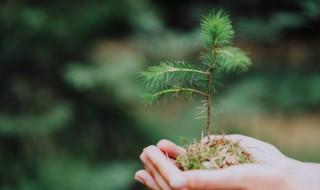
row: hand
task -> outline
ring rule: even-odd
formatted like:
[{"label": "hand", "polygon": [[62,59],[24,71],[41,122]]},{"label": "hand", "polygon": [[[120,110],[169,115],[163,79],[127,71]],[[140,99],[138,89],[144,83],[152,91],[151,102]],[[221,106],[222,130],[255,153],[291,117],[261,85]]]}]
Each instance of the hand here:
[{"label": "hand", "polygon": [[[272,145],[256,140],[256,139],[239,135],[230,135],[224,137],[231,140],[239,140],[242,147],[252,154],[258,163],[259,164],[247,164],[235,166],[226,169],[213,171],[213,170],[202,171],[198,170],[182,172],[177,169],[173,163],[176,156],[184,152],[184,150],[171,142],[166,140],[163,140],[158,143],[158,147],[152,146],[146,148],[141,155],[141,159],[145,164],[147,170],[141,170],[136,173],[136,179],[143,183],[151,189],[206,189],[239,189],[248,190],[260,188],[261,189],[274,189],[283,190],[288,189],[292,190],[299,189],[312,189],[311,185],[312,183],[305,181],[304,188],[299,185],[304,183],[301,181],[297,184],[298,179],[296,179],[290,174],[286,173],[286,171],[293,171],[291,166],[295,165],[299,165],[297,161],[290,159],[285,156]],[[162,150],[165,154],[161,153]]]}]

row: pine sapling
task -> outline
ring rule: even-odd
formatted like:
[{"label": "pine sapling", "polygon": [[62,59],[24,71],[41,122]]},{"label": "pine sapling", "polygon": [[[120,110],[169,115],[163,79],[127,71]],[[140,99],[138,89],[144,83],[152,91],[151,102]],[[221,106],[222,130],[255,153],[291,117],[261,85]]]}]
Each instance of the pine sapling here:
[{"label": "pine sapling", "polygon": [[214,77],[221,73],[246,71],[251,64],[251,62],[244,51],[231,45],[234,37],[234,33],[229,16],[222,11],[213,11],[202,18],[201,25],[201,29],[204,45],[204,52],[202,52],[200,59],[200,64],[188,64],[182,61],[169,61],[163,62],[159,65],[150,67],[141,74],[145,84],[147,93],[144,96],[144,100],[150,105],[157,103],[164,100],[165,101],[178,97],[182,97],[189,101],[199,100],[202,104],[202,110],[200,113],[206,120],[204,129],[207,139],[200,142],[196,142],[186,147],[186,154],[182,155],[177,158],[177,164],[182,170],[199,169],[214,169],[223,168],[232,165],[253,162],[252,156],[240,147],[239,142],[235,142],[228,140],[223,137],[210,138],[212,121],[213,103],[213,96],[215,93],[215,82]]}]

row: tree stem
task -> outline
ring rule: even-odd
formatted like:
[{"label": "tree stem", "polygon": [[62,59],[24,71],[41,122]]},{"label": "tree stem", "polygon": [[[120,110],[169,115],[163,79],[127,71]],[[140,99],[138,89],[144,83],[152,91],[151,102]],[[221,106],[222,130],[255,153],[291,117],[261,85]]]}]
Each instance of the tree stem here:
[{"label": "tree stem", "polygon": [[211,91],[212,75],[210,71],[209,71],[210,73],[208,75],[208,90],[207,95],[208,93],[207,100],[207,116],[206,129],[206,133],[208,137],[210,136],[210,132],[211,120],[211,107],[212,109],[211,104],[212,104],[211,95]]},{"label": "tree stem", "polygon": [[208,140],[210,140],[210,134],[211,120],[212,104],[212,95],[211,91],[212,83],[212,76],[213,70],[216,60],[216,48],[218,48],[214,45],[213,45],[211,53],[213,58],[212,61],[212,62],[209,66],[207,71],[208,73],[207,77],[208,81],[207,92],[207,119],[206,126],[205,130],[208,137]]}]

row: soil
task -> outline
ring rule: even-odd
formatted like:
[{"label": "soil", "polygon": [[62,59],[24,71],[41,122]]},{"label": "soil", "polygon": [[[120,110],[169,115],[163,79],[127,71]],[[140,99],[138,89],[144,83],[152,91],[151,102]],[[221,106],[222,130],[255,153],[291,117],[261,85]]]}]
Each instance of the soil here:
[{"label": "soil", "polygon": [[197,141],[191,144],[186,147],[186,153],[177,157],[176,162],[177,166],[182,170],[208,169],[220,169],[235,165],[247,163],[254,163],[255,161],[251,155],[251,154],[246,151],[241,147],[239,142],[236,142],[228,140],[223,137],[210,138],[206,137],[207,139],[206,141],[202,142]]}]

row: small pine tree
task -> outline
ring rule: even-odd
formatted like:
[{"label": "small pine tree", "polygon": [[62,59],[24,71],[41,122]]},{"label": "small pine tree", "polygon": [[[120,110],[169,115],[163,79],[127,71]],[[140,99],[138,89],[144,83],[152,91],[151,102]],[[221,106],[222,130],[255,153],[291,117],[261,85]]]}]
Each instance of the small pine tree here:
[{"label": "small pine tree", "polygon": [[245,52],[238,48],[233,46],[232,41],[234,37],[234,32],[228,15],[222,11],[213,11],[206,16],[204,16],[201,22],[201,30],[203,37],[204,45],[205,49],[200,58],[201,64],[192,65],[181,61],[169,61],[163,62],[159,65],[150,67],[145,71],[141,73],[143,79],[145,83],[147,92],[144,96],[144,98],[148,104],[153,104],[158,102],[161,100],[167,100],[176,97],[183,97],[190,101],[194,100],[195,97],[199,97],[204,102],[203,106],[206,120],[205,132],[209,137],[210,133],[211,119],[213,103],[213,95],[215,91],[213,78],[216,74],[226,72],[233,72],[246,71],[251,64],[250,60],[247,56]]}]

